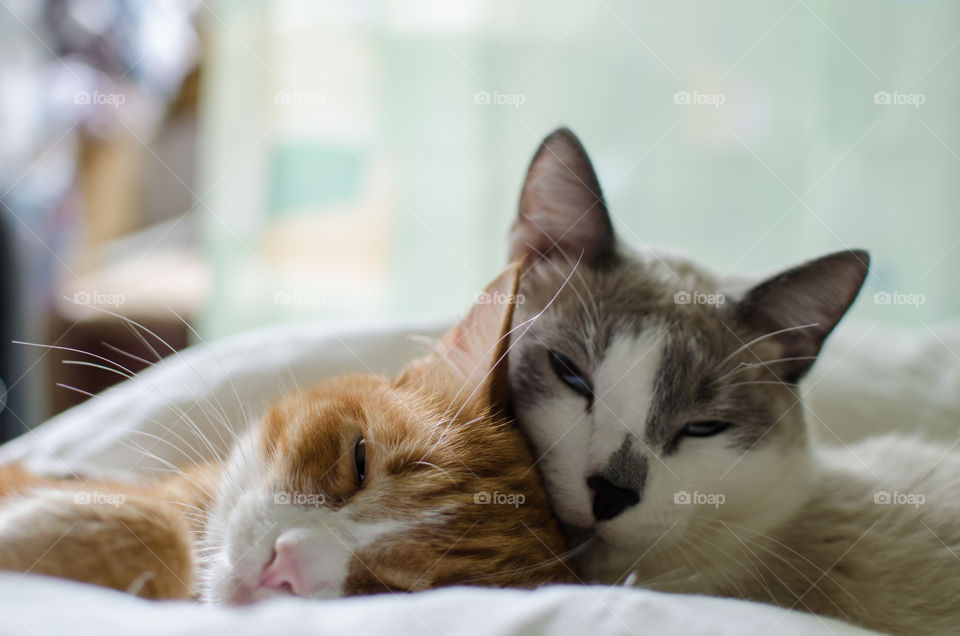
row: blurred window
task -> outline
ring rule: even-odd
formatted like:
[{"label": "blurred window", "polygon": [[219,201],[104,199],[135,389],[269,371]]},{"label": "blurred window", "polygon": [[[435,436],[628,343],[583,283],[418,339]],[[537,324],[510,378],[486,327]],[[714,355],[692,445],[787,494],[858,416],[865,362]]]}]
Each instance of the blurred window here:
[{"label": "blurred window", "polygon": [[943,320],[960,314],[954,276],[960,269],[960,122],[957,118],[960,6],[953,2],[662,2],[614,0],[591,4],[568,2],[316,2],[297,0],[269,3],[230,0],[211,5],[210,61],[204,117],[204,237],[214,263],[214,295],[206,310],[203,331],[214,336],[278,320],[460,311],[504,263],[505,243],[526,165],[544,133],[566,123],[580,135],[591,152],[620,234],[630,242],[671,246],[720,271],[762,272],[847,246],[869,247],[874,256],[874,273],[855,314],[890,323]]}]

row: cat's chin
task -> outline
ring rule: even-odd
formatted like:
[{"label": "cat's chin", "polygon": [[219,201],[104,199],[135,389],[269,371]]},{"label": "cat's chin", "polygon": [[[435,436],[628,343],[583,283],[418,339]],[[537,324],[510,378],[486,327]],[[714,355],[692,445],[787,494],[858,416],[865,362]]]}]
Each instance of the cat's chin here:
[{"label": "cat's chin", "polygon": [[611,529],[608,522],[602,522],[597,525],[581,543],[571,546],[575,554],[574,561],[578,572],[586,583],[621,584],[631,580],[632,576],[636,576],[633,569],[642,564],[645,568],[656,568],[660,549],[665,543],[654,538],[648,540],[638,535],[628,537]]},{"label": "cat's chin", "polygon": [[629,532],[609,521],[595,523],[589,527],[566,525],[561,526],[570,550],[579,557],[583,555],[592,554],[622,553],[633,550],[642,540],[634,533]]},{"label": "cat's chin", "polygon": [[562,530],[568,546],[573,550],[578,550],[585,549],[586,545],[596,539],[597,531],[595,527],[584,527],[568,525],[563,525]]},{"label": "cat's chin", "polygon": [[222,599],[218,599],[215,603],[238,606],[249,605],[265,599],[257,597],[256,591],[245,587],[238,587]]},{"label": "cat's chin", "polygon": [[252,586],[244,584],[232,583],[217,588],[206,601],[211,604],[238,606],[249,605],[271,599],[297,595],[286,592],[267,589],[259,586]]}]

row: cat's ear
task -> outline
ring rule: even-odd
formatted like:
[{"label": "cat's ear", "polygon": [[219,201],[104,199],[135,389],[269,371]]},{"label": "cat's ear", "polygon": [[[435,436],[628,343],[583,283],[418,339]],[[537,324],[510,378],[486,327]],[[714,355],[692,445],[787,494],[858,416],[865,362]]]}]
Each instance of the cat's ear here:
[{"label": "cat's ear", "polygon": [[869,267],[869,254],[863,250],[848,250],[827,255],[805,263],[778,274],[753,287],[736,306],[739,322],[760,336],[780,332],[770,338],[782,345],[781,357],[797,359],[780,362],[772,368],[784,382],[796,382],[807,372],[819,352],[824,341],[855,300],[866,278]]},{"label": "cat's ear", "polygon": [[414,377],[418,378],[422,386],[432,391],[442,391],[453,403],[473,403],[481,407],[489,405],[499,409],[505,408],[508,402],[507,355],[521,269],[519,262],[509,266],[479,294],[468,314],[443,337],[434,355],[408,364],[401,376],[401,383]]},{"label": "cat's ear", "polygon": [[588,264],[597,265],[612,257],[614,248],[614,233],[599,182],[587,153],[577,137],[569,129],[559,128],[544,139],[532,160],[521,193],[518,218],[513,227],[509,239],[509,256],[512,261],[520,260],[533,265],[539,258],[559,256],[573,262],[580,260]]}]

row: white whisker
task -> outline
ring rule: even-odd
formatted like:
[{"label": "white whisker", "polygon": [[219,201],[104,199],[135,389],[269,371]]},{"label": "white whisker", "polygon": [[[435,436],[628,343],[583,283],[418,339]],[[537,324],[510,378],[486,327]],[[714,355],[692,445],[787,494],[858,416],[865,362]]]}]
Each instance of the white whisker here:
[{"label": "white whisker", "polygon": [[793,331],[815,327],[819,326],[818,322],[809,324],[794,326],[781,329],[759,336],[745,343],[723,359],[714,368],[715,370],[720,368],[727,362],[741,352],[757,343],[772,337]]}]

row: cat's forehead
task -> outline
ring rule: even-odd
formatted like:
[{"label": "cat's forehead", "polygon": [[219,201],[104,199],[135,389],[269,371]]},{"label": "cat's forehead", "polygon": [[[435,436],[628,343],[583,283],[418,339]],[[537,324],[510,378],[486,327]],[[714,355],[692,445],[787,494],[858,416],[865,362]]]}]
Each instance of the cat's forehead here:
[{"label": "cat's forehead", "polygon": [[665,330],[667,336],[662,344],[674,350],[685,348],[705,353],[732,338],[740,337],[729,297],[718,280],[684,260],[651,253],[623,254],[609,267],[599,270],[584,266],[573,267],[565,263],[542,262],[527,273],[521,284],[522,300],[518,306],[518,314],[525,319],[536,316],[535,333],[540,337],[582,348],[581,353],[588,357],[600,357],[614,338],[629,333],[638,334],[646,330]]},{"label": "cat's forehead", "polygon": [[650,444],[669,452],[669,443],[675,436],[676,423],[689,419],[735,419],[742,422],[743,443],[751,443],[762,433],[763,405],[788,396],[768,382],[748,383],[760,379],[763,368],[739,371],[741,362],[756,362],[758,354],[765,359],[778,358],[774,343],[765,340],[748,346],[757,335],[738,321],[735,296],[724,291],[727,285],[684,261],[646,255],[620,259],[608,269],[574,268],[541,261],[522,282],[523,303],[518,306],[519,320],[534,319],[528,335],[523,337],[511,373],[523,383],[524,393],[513,398],[527,405],[552,399],[556,387],[535,378],[544,371],[542,349],[556,349],[573,359],[597,383],[601,401],[615,412],[631,415]]},{"label": "cat's forehead", "polygon": [[[364,438],[369,452],[376,455],[378,468],[391,473],[402,473],[412,461],[447,462],[448,451],[467,439],[472,440],[493,423],[477,420],[477,414],[455,402],[417,386],[400,386],[384,378],[363,374],[356,374],[323,381],[310,389],[289,395],[272,409],[263,420],[260,436],[268,457],[281,468],[290,466],[311,467],[312,471],[327,475],[329,466],[341,461],[353,448],[359,439]],[[300,473],[311,473],[299,468]]]}]

